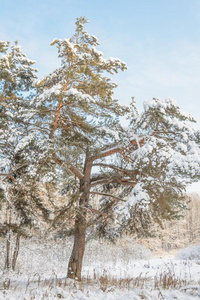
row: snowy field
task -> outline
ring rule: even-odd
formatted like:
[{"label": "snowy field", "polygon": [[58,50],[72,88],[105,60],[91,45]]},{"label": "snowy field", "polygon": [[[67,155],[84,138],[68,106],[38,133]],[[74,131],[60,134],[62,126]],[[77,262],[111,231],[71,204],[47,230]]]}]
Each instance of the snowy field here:
[{"label": "snowy field", "polygon": [[152,299],[181,300],[200,299],[200,247],[193,247],[180,251],[176,256],[168,258],[154,258],[150,251],[140,245],[131,243],[130,240],[119,241],[116,245],[94,241],[88,243],[86,250],[83,269],[83,279],[80,283],[66,278],[67,268],[67,263],[70,253],[72,245],[71,240],[64,241],[60,240],[42,242],[38,240],[27,240],[22,242],[16,272],[7,272],[3,271],[5,251],[3,242],[1,241],[0,252],[1,262],[0,299],[13,300],[53,300],[57,299],[98,300],[135,300],[142,299],[147,300]]}]

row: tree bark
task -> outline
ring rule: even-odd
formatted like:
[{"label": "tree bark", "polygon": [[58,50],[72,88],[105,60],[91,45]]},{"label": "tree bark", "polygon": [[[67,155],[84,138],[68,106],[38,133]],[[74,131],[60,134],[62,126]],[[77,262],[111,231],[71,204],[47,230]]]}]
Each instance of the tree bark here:
[{"label": "tree bark", "polygon": [[10,244],[11,235],[10,230],[7,234],[6,239],[6,254],[5,267],[3,267],[7,270],[11,269],[10,268],[10,246],[11,242]]},{"label": "tree bark", "polygon": [[71,255],[68,266],[68,272],[67,276],[72,279],[76,280],[81,281],[82,264],[85,248],[86,227],[87,219],[86,221],[87,215],[87,210],[90,192],[90,180],[92,165],[92,161],[86,157],[86,160],[84,170],[84,174],[83,178],[80,179],[80,197],[78,211],[76,217],[75,224],[73,249]]},{"label": "tree bark", "polygon": [[[7,227],[6,240],[6,252],[5,265],[4,269],[9,270],[10,268],[10,260],[11,244],[11,227],[10,229],[11,223],[11,213],[10,209],[8,213],[7,211],[6,214],[6,223]],[[8,211],[9,208],[7,208]],[[9,216],[8,215],[9,212]]]},{"label": "tree bark", "polygon": [[[79,216],[77,216],[75,223],[74,242],[72,253],[69,261],[68,268],[68,272],[67,276],[72,279],[76,280],[81,281],[81,278],[82,264],[85,248],[85,243],[86,227],[86,223],[85,216],[80,214],[79,212]],[[84,214],[86,213],[85,211]]]},{"label": "tree bark", "polygon": [[12,260],[12,270],[15,271],[17,260],[19,252],[20,242],[20,233],[17,233],[15,245],[15,247]]}]

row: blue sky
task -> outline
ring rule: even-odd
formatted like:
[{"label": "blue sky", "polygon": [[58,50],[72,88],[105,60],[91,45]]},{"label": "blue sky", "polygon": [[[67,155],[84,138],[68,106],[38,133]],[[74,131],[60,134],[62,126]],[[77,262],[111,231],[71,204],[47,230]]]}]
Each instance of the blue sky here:
[{"label": "blue sky", "polygon": [[106,57],[119,57],[128,64],[128,71],[118,74],[114,79],[118,85],[115,95],[122,104],[128,104],[134,95],[137,103],[141,110],[143,101],[155,97],[163,99],[169,97],[176,99],[178,104],[183,110],[191,112],[200,123],[200,0],[68,0],[0,0],[0,40],[18,41],[29,58],[36,60],[36,65],[39,70],[40,77],[49,72],[59,65],[56,48],[48,46],[54,38],[68,38],[73,34],[76,17],[85,16],[91,21],[85,26],[88,32],[98,37],[100,43],[99,50],[103,51]]}]

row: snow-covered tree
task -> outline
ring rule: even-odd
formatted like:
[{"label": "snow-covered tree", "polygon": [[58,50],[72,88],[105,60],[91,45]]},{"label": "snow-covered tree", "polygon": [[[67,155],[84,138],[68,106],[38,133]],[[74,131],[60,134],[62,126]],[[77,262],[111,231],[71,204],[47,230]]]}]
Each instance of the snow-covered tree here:
[{"label": "snow-covered tree", "polygon": [[[84,31],[83,26],[88,21],[84,18],[79,18],[76,23],[76,30],[74,35],[69,39],[55,39],[51,45],[57,45],[59,56],[61,59],[61,67],[57,69],[37,83],[38,95],[36,99],[35,106],[38,110],[38,127],[43,134],[43,138],[40,144],[42,156],[40,158],[44,170],[50,169],[44,176],[44,180],[48,180],[55,176],[53,163],[57,164],[57,179],[59,174],[66,179],[65,184],[70,184],[74,187],[73,200],[75,206],[79,206],[75,224],[75,245],[69,266],[69,270],[74,263],[79,265],[74,275],[69,271],[69,276],[78,277],[80,280],[81,267],[85,244],[85,236],[87,224],[86,220],[90,189],[90,180],[92,167],[91,154],[108,142],[114,144],[119,137],[119,133],[123,131],[119,121],[119,117],[125,114],[130,109],[119,105],[117,101],[113,99],[113,89],[117,86],[111,79],[105,76],[106,72],[112,75],[120,70],[126,70],[126,64],[117,59],[113,58],[104,59],[102,53],[96,49],[98,42],[97,38]],[[61,169],[58,168],[59,164]]]},{"label": "snow-covered tree", "polygon": [[11,267],[9,250],[10,246],[10,238],[11,232],[16,235],[16,250],[13,257],[12,268],[15,268],[19,244],[19,239],[21,235],[25,235],[25,229],[33,224],[36,218],[36,212],[39,208],[45,215],[47,212],[43,207],[37,192],[34,190],[35,183],[31,180],[29,164],[30,158],[30,150],[33,146],[34,136],[33,125],[31,121],[35,111],[31,108],[31,102],[34,92],[33,82],[36,80],[36,69],[33,68],[34,61],[28,59],[21,49],[17,42],[11,46],[6,42],[0,41],[0,51],[4,53],[0,58],[0,188],[1,192],[0,201],[1,206],[5,213],[4,223],[1,227],[4,235],[7,235],[7,249],[6,268]]},{"label": "snow-covered tree", "polygon": [[29,122],[33,114],[30,110],[31,91],[33,90],[33,81],[36,79],[35,70],[32,66],[35,62],[28,59],[22,52],[20,47],[17,42],[8,50],[9,43],[4,42],[0,42],[0,49],[6,53],[0,58],[0,126],[0,136],[1,140],[0,149],[0,154],[1,160],[0,164],[1,176],[6,176],[11,178],[16,175],[15,173],[17,165],[21,151],[26,147],[32,138],[30,133],[28,131]]},{"label": "snow-covered tree", "polygon": [[173,99],[167,99],[163,101],[156,99],[144,103],[144,111],[139,115],[132,118],[128,133],[131,139],[137,141],[137,146],[135,150],[130,148],[126,155],[129,164],[128,168],[134,172],[130,175],[135,183],[125,203],[121,205],[117,212],[119,219],[123,218],[123,225],[137,225],[138,217],[144,225],[152,218],[157,221],[164,219],[169,219],[179,217],[181,213],[181,209],[185,207],[184,200],[186,186],[192,182],[198,180],[200,175],[200,132],[194,125],[195,120],[190,114],[182,112]]},{"label": "snow-covered tree", "polygon": [[[132,111],[133,103],[129,108],[121,106],[113,98],[113,89],[117,86],[106,74],[113,74],[126,69],[126,65],[118,59],[111,58],[105,59],[102,53],[96,49],[98,42],[97,38],[84,31],[85,18],[78,18],[76,24],[76,32],[70,39],[55,39],[51,44],[57,46],[59,55],[61,59],[61,66],[43,79],[37,82],[38,95],[34,103],[37,114],[35,121],[35,126],[41,135],[37,145],[40,150],[39,163],[41,167],[40,172],[45,182],[56,177],[58,182],[64,182],[72,200],[58,213],[57,220],[66,216],[69,210],[73,210],[75,218],[74,231],[74,244],[68,267],[68,277],[81,280],[82,259],[84,255],[86,232],[89,225],[96,224],[99,230],[104,231],[109,230],[109,219],[113,218],[112,225],[120,233],[127,224],[135,222],[139,214],[141,223],[146,225],[145,215],[151,213],[154,219],[174,217],[182,206],[181,200],[184,194],[184,189],[187,184],[198,179],[200,174],[200,133],[190,123],[194,121],[190,115],[181,112],[179,108],[173,100],[169,99],[162,101],[155,99],[145,103],[144,110],[141,114]],[[128,129],[123,128],[120,123],[120,116],[127,115],[130,121]],[[100,199],[100,204],[96,205],[96,199]]]}]

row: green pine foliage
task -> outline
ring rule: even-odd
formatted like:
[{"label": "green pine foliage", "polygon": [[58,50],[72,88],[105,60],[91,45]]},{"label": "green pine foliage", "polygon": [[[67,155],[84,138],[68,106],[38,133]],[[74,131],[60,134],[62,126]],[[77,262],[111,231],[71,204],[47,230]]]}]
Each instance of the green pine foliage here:
[{"label": "green pine foliage", "polygon": [[[35,93],[34,82],[37,78],[36,74],[37,70],[33,66],[35,62],[27,58],[16,41],[11,47],[9,43],[0,41],[0,49],[3,54],[0,58],[0,149],[0,186],[1,190],[0,203],[2,209],[5,214],[5,222],[7,222],[5,212],[9,210],[13,216],[13,221],[15,225],[12,229],[13,233],[25,233],[27,227],[32,227],[42,217],[47,218],[49,211],[43,206],[42,201],[38,194],[36,184],[30,174],[30,151],[34,146],[33,124],[32,120],[35,113],[31,103],[33,97]],[[11,224],[6,223],[10,229]]]},{"label": "green pine foliage", "polygon": [[61,149],[65,148],[66,141],[68,146],[72,146],[73,152],[75,151],[73,145],[81,151],[81,147],[85,150],[88,144],[91,148],[94,143],[100,145],[106,141],[114,138],[114,132],[121,128],[118,117],[124,115],[128,108],[120,106],[117,101],[112,98],[116,85],[110,78],[105,76],[107,72],[111,74],[116,73],[120,70],[124,71],[127,65],[118,59],[111,58],[107,59],[103,58],[103,53],[97,50],[98,41],[96,37],[88,34],[84,29],[84,25],[88,21],[84,18],[78,18],[76,24],[75,34],[70,39],[55,39],[50,45],[56,45],[58,49],[58,55],[61,60],[61,66],[43,79],[37,82],[38,92],[38,96],[36,100],[36,105],[38,109],[38,113],[41,117],[43,121],[42,126],[43,130],[48,133],[47,140],[54,138],[57,145],[56,154]]}]

